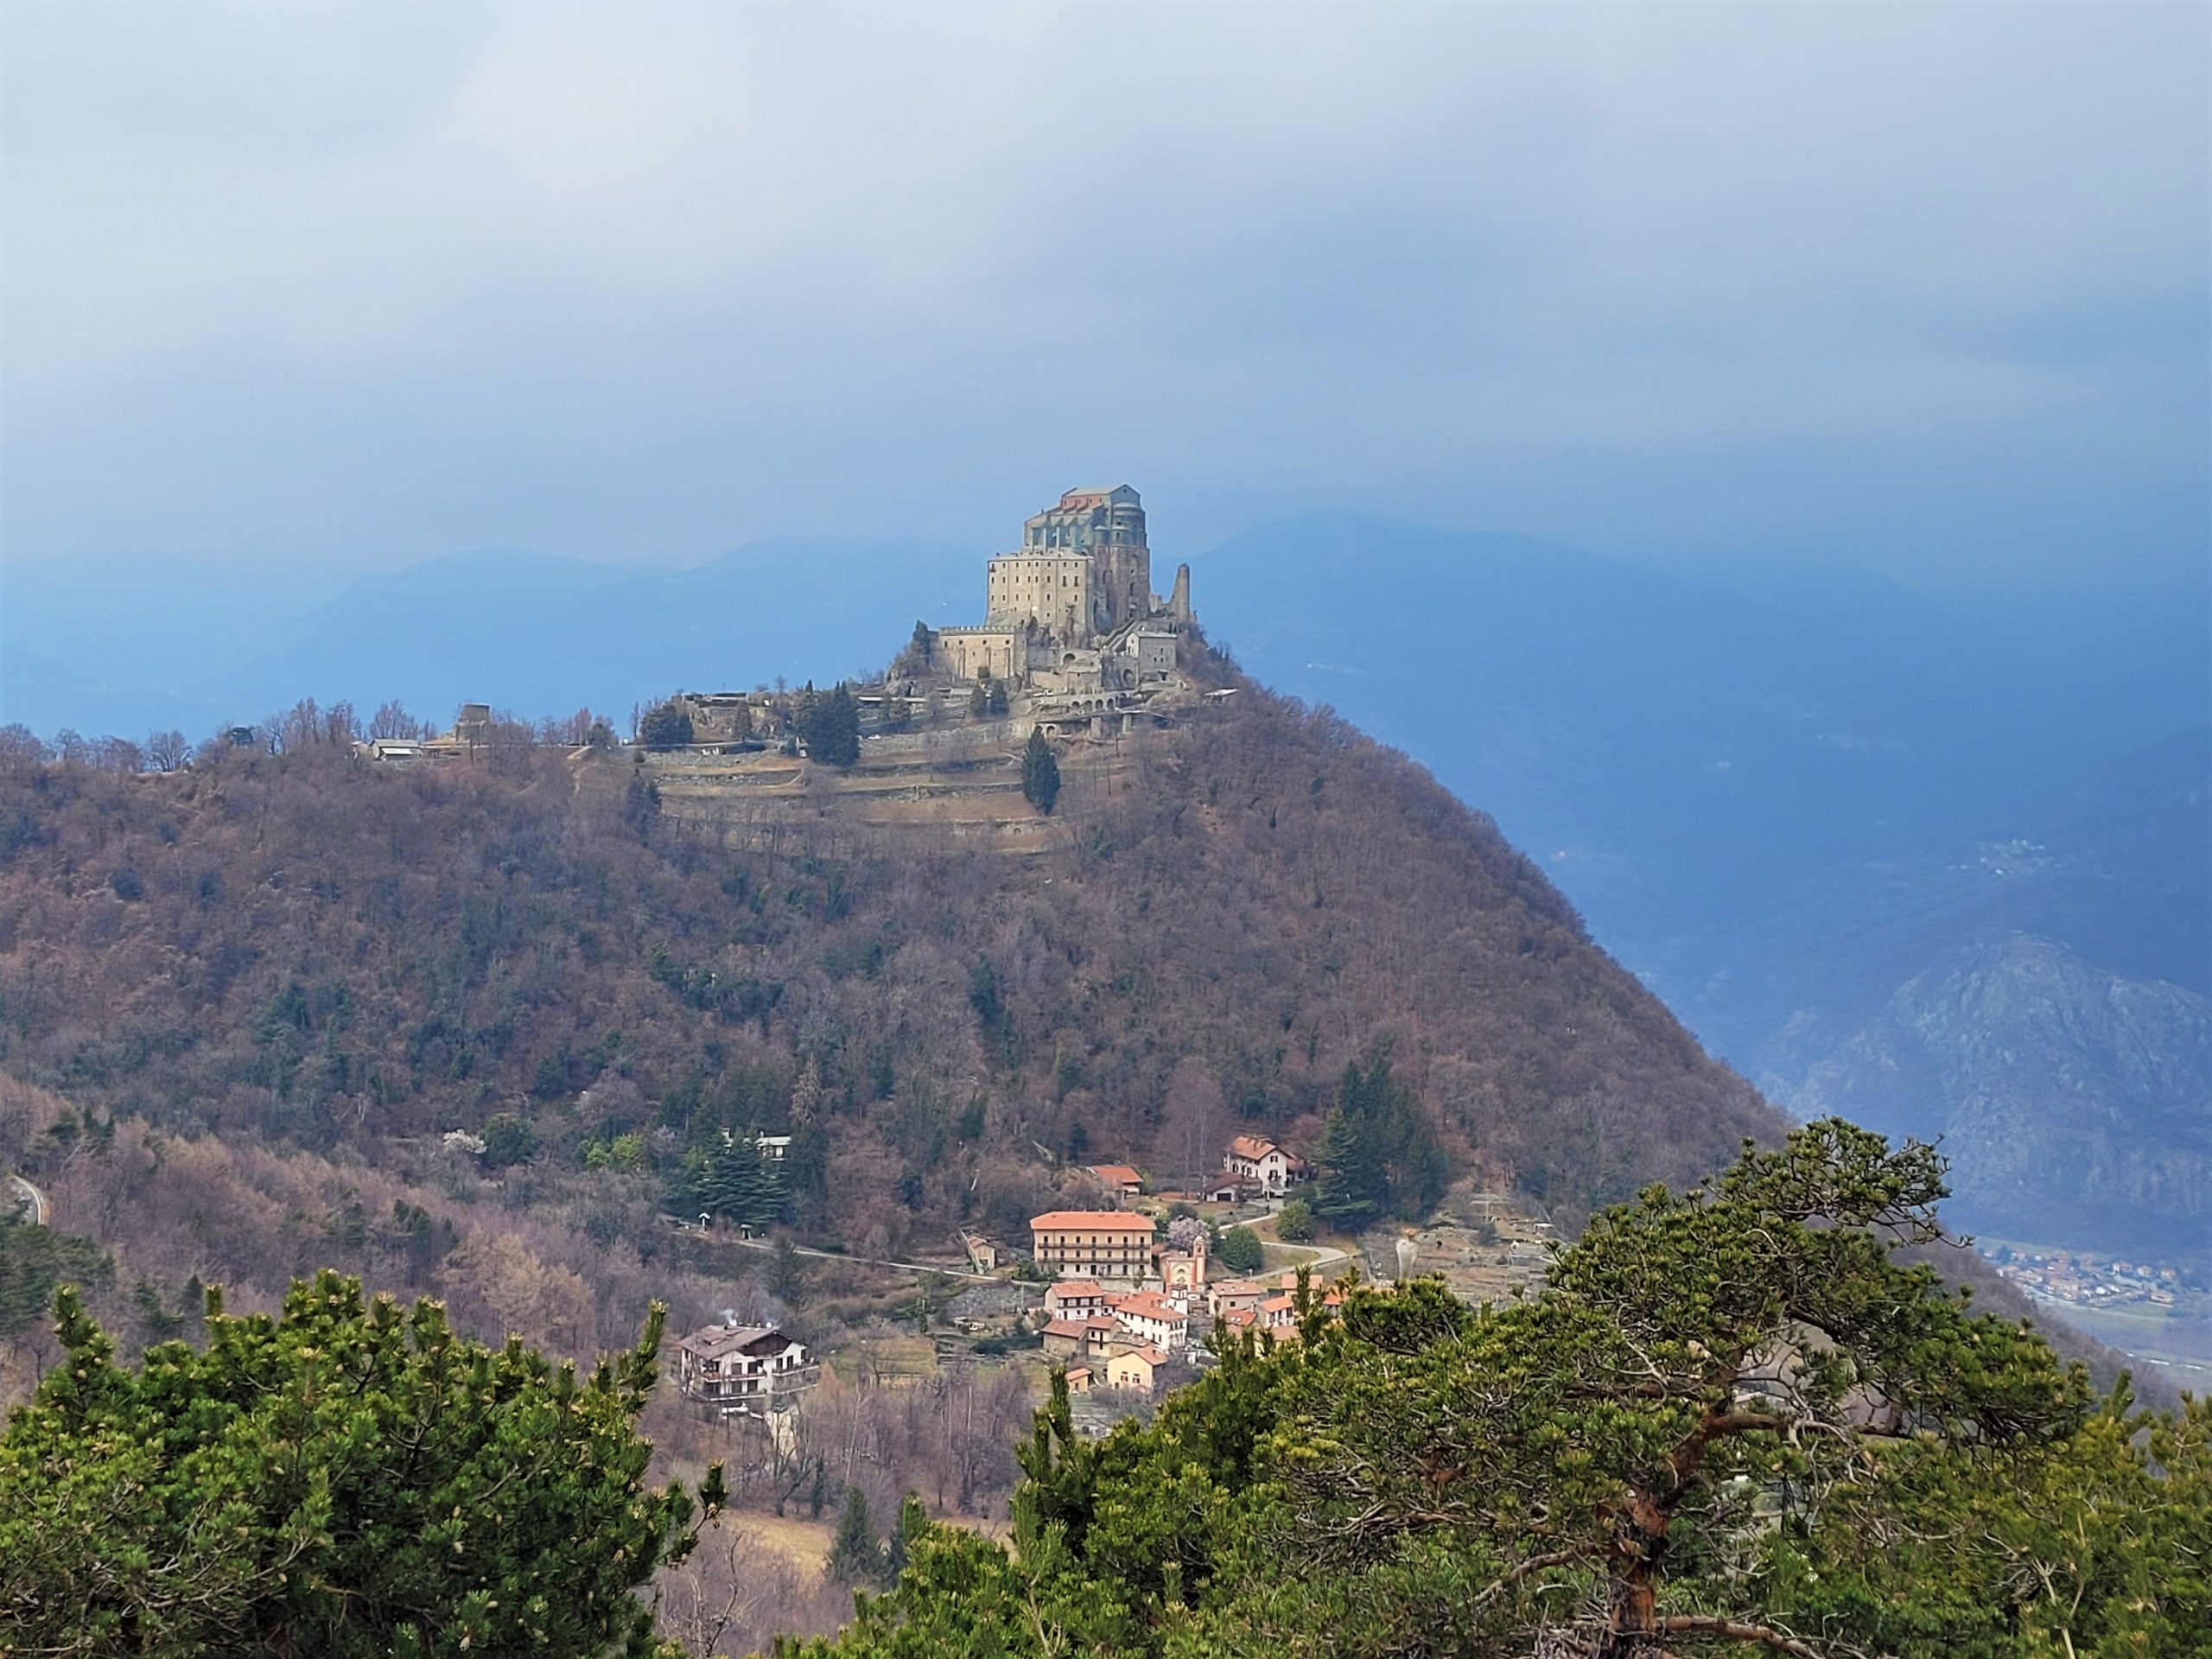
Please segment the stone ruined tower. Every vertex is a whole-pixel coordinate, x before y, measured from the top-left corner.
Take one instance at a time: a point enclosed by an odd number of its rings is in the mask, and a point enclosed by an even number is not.
[[[1190,595],[1190,568],[1186,562],[1179,565],[1168,609],[1173,619],[1179,626],[1187,627],[1195,622]]]

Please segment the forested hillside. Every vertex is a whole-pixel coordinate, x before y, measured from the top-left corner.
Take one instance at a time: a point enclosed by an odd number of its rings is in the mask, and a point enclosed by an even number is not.
[[[1113,785],[1070,785],[1062,852],[1018,861],[914,837],[855,846],[851,836],[734,849],[709,829],[671,823],[626,761],[598,784],[559,751],[525,752],[495,767],[404,772],[362,764],[343,745],[302,743],[283,756],[215,747],[194,768],[143,775],[18,762],[0,785],[0,1065],[95,1114],[368,1157],[397,1140],[495,1128],[493,1156],[522,1164],[640,1166],[671,1184],[723,1128],[795,1135],[787,1183],[793,1220],[871,1251],[938,1241],[957,1219],[1014,1231],[1041,1191],[1049,1157],[1116,1155],[1179,1165],[1243,1122],[1313,1139],[1346,1064],[1385,1036],[1457,1165],[1510,1181],[1573,1217],[1654,1178],[1688,1179],[1775,1122],[1745,1084],[1709,1063],[1662,1007],[1601,954],[1537,870],[1416,767],[1334,720],[1254,692],[1139,745]]]

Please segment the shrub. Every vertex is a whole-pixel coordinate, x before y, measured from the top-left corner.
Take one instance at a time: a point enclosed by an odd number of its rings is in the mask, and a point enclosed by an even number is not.
[[[664,702],[647,712],[639,724],[639,741],[645,748],[663,750],[687,746],[694,742],[694,728],[689,714],[672,702]]]
[[[1217,1255],[1224,1266],[1236,1272],[1247,1273],[1259,1269],[1263,1262],[1263,1248],[1258,1236],[1249,1227],[1239,1225],[1230,1229],[1222,1236]]]

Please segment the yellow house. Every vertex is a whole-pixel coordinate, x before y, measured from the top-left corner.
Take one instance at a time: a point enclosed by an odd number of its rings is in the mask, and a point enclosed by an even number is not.
[[[1112,1354],[1107,1363],[1108,1386],[1113,1389],[1152,1392],[1156,1389],[1159,1372],[1169,1363],[1167,1356],[1154,1347],[1137,1346]]]

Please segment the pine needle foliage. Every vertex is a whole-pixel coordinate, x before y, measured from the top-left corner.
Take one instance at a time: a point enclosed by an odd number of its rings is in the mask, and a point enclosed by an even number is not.
[[[1024,752],[1022,768],[1022,791],[1026,798],[1042,814],[1050,815],[1058,797],[1061,783],[1058,764],[1040,728],[1033,728]]]
[[[662,1564],[683,1558],[696,1536],[694,1495],[645,1480],[651,1448],[634,1431],[653,1381],[665,1311],[656,1305],[634,1349],[601,1359],[588,1378],[511,1338],[499,1350],[454,1335],[438,1302],[364,1301],[359,1282],[327,1273],[294,1287],[279,1316],[229,1317],[209,1292],[205,1350],[175,1342],[151,1348],[135,1373],[114,1363],[112,1343],[67,1289],[56,1300],[64,1358],[0,1438],[0,1626],[14,1650],[54,1654],[324,1655],[337,1659],[544,1654],[644,1656],[653,1651],[651,1609],[636,1593]],[[718,1466],[699,1493],[710,1514],[721,1502]]]
[[[2204,1539],[2212,1536],[2212,1413],[2191,1402],[2177,1417],[2137,1414],[2122,1392],[2099,1404],[2030,1327],[1983,1313],[1895,1249],[1934,1238],[1942,1166],[1933,1152],[1827,1121],[1683,1193],[1656,1187],[1600,1215],[1532,1296],[1471,1310],[1429,1280],[1385,1291],[1357,1287],[1333,1323],[1305,1295],[1300,1344],[1236,1339],[1147,1427],[1126,1422],[1099,1441],[1077,1433],[1062,1379],[1022,1452],[1013,1548],[944,1527],[910,1539],[904,1577],[840,1638],[786,1651],[810,1659],[1041,1659],[1046,1654],[1199,1659],[1273,1652],[1322,1659],[1709,1659],[1758,1653],[1798,1659],[2087,1659],[2212,1654]]]

